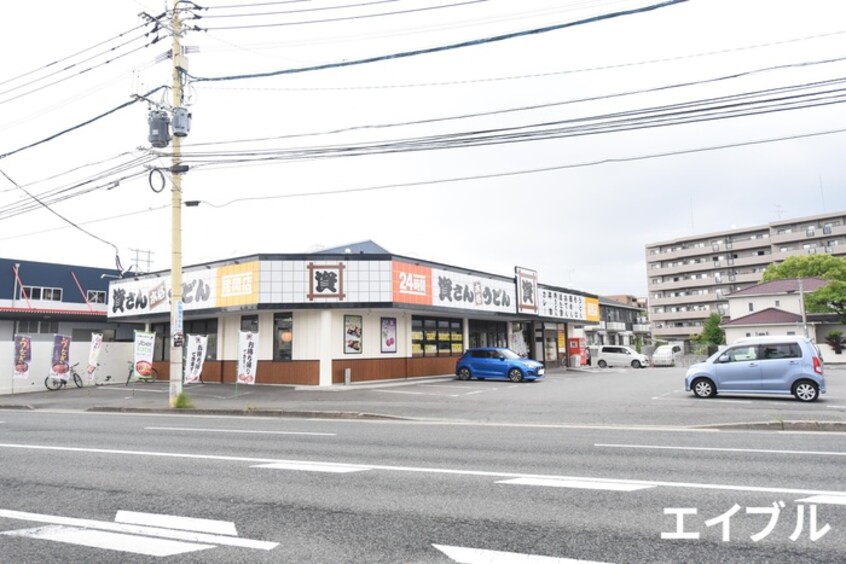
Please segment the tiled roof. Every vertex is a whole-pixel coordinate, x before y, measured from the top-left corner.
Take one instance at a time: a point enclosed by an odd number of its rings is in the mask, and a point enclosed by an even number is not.
[[[731,293],[728,297],[768,295],[794,293],[799,293],[799,279],[781,279],[759,284]],[[814,277],[802,278],[804,292],[812,292],[828,283],[825,279]]]
[[[799,323],[803,320],[800,315],[788,312],[775,308],[769,308],[723,323],[722,326],[770,325],[779,325]]]

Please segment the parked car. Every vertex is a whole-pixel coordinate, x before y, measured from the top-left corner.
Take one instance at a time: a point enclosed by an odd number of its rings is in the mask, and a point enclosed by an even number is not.
[[[647,356],[636,351],[626,346],[602,345],[597,348],[597,352],[593,359],[597,366],[601,368],[612,366],[630,366],[634,368],[640,368],[649,366],[649,360]]]
[[[507,348],[489,347],[467,349],[464,354],[456,363],[456,375],[460,380],[498,378],[506,378],[514,382],[518,382],[526,380],[535,380],[544,377],[544,365],[540,362],[522,357],[515,352]]]
[[[668,344],[666,345],[662,345],[656,348],[652,356],[652,362],[653,366],[675,366],[681,363],[683,354],[682,347],[676,344]]]
[[[712,397],[718,393],[769,394],[792,394],[798,401],[809,402],[817,400],[820,394],[826,391],[823,362],[818,348],[806,337],[782,336],[741,339],[710,357],[704,362],[691,366],[685,377],[685,391],[692,391],[695,396],[702,398]]]

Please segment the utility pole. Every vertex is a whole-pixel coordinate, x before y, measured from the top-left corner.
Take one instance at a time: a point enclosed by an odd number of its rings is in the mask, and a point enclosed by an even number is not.
[[[801,315],[804,335],[807,339],[809,335],[808,329],[805,306],[804,293],[804,284],[803,278],[800,277],[798,280],[800,300]]]
[[[171,337],[169,383],[169,404],[172,409],[176,406],[177,397],[182,393],[182,353],[183,341],[182,249],[181,234],[182,172],[177,172],[181,159],[181,136],[174,135],[173,140],[172,167],[172,239],[171,284],[172,288],[170,326]],[[180,38],[182,31],[182,24],[178,7],[180,0],[173,0],[172,25],[172,106],[176,108],[182,106],[182,69],[185,68]]]

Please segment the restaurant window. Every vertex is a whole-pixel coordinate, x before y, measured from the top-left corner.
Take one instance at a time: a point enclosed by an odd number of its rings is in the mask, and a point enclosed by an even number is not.
[[[417,357],[456,356],[461,355],[464,349],[462,321],[440,318],[427,318],[414,316],[412,320],[412,356]]]
[[[58,321],[52,320],[17,320],[16,334],[53,334],[58,333]]]
[[[290,311],[285,313],[278,313],[274,314],[274,348],[273,361],[292,361],[293,323],[293,315]]]
[[[241,315],[241,331],[257,333],[259,330],[259,326],[258,315]]]
[[[205,360],[217,360],[217,345],[218,319],[212,319],[185,320],[183,323],[183,335],[205,335],[208,339]],[[157,323],[151,325],[151,331],[155,333],[153,361],[170,361],[170,323]],[[183,364],[187,351],[187,347],[183,345]]]

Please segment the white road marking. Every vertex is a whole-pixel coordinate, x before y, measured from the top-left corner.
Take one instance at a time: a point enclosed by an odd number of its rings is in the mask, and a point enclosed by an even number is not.
[[[107,449],[0,443],[0,448],[50,451],[55,452],[67,452],[140,456],[166,458],[178,458],[198,460],[210,460],[236,462],[245,462],[255,464],[307,464],[334,465],[360,468],[364,470],[379,470],[393,472],[421,473],[499,478],[503,479],[516,478],[531,478],[604,482],[608,482],[610,478],[600,478],[553,475],[540,475],[521,473],[474,470],[461,470],[445,468],[415,467],[338,463],[328,462],[274,459],[217,455]],[[614,482],[687,489],[695,489],[805,495],[827,495],[844,496],[846,492],[829,490],[808,490],[804,489],[687,482],[675,482],[627,479],[615,479]]]
[[[286,470],[294,470],[333,473],[350,473],[371,470],[371,467],[355,465],[346,465],[331,463],[310,463],[288,462],[277,462],[275,463],[256,465],[251,466],[254,468],[264,468]]]
[[[721,399],[717,399],[709,398],[705,399],[693,398],[675,398],[653,397],[652,400],[667,401],[690,402],[724,403],[730,403],[734,404],[743,403],[753,403],[752,400],[743,400]],[[753,402],[756,403],[761,403],[759,402]]]
[[[28,521],[79,528],[92,529],[150,537],[172,539],[215,545],[222,545],[263,550],[272,550],[280,543],[254,540],[222,535],[213,535],[199,532],[174,530],[156,527],[98,521],[94,520],[0,509],[0,518]]]
[[[846,406],[830,405],[825,406],[828,408],[845,409],[846,409]]]
[[[452,560],[461,564],[605,564],[597,561],[580,560],[507,552],[495,551],[476,548],[450,546],[433,544],[432,546],[443,553]]]
[[[645,485],[622,482],[610,481],[594,481],[555,479],[533,478],[518,478],[515,479],[496,482],[500,484],[538,486],[563,488],[584,489],[614,491],[631,492],[656,487],[653,485]]]
[[[444,394],[421,392],[404,391],[392,390],[386,390],[376,389],[375,392],[392,394],[407,395],[435,396],[438,397],[459,397],[460,394]]]
[[[161,514],[157,514],[119,510],[116,515],[115,522],[122,523],[166,528],[234,536],[238,534],[234,523],[230,521],[213,520]]]
[[[672,446],[648,445],[616,444],[611,444],[595,443],[594,447],[607,448],[651,449],[660,450],[685,450],[696,451],[719,452],[753,453],[776,454],[819,455],[824,456],[846,456],[846,452],[838,451],[796,451],[792,450],[760,449],[725,448],[707,447],[694,447]]]
[[[337,433],[309,432],[281,431],[249,430],[225,429],[197,428],[173,427],[145,427],[145,430],[178,431],[195,432],[224,433],[262,434],[279,435],[294,435],[317,436],[337,436]]]
[[[825,504],[846,505],[846,495],[818,495],[796,500],[798,502],[804,502],[821,504]]]
[[[173,540],[160,539],[96,530],[58,525],[50,525],[36,528],[0,532],[0,534],[8,536],[24,537],[90,547],[157,557],[171,556],[213,548],[214,545],[192,543]]]

